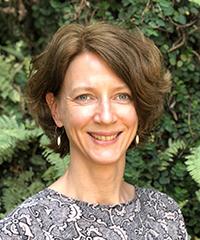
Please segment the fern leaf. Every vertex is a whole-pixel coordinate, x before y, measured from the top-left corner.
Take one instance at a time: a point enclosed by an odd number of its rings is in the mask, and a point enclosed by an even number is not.
[[[49,139],[45,136],[47,135],[43,135],[40,140],[40,144],[44,149],[43,153],[42,154],[46,159],[52,166],[51,170],[50,170],[44,174],[45,179],[49,181],[51,178],[52,180],[52,173],[53,171],[55,175],[54,179],[56,179],[62,176],[65,172],[66,171],[70,161],[70,156],[68,155],[63,158],[60,158],[60,155],[53,152],[54,151],[46,147],[45,146],[49,143]],[[48,179],[48,175],[49,173],[49,177]]]
[[[179,139],[173,142],[172,141],[171,137],[168,141],[168,143],[169,147],[165,150],[165,154],[169,156],[169,160],[173,161],[173,159],[172,159],[174,155],[177,155],[178,151],[183,149],[187,146],[186,145],[184,141]]]
[[[168,141],[168,146],[169,146],[165,151],[160,153],[159,155],[160,161],[161,159],[161,164],[159,168],[157,169],[160,171],[164,171],[170,164],[170,162],[173,162],[173,158],[178,154],[179,150],[182,150],[186,148],[186,145],[184,141],[179,139],[175,141],[172,141],[171,137]]]
[[[0,117],[0,164],[1,164],[5,161],[9,161],[12,157],[15,151],[28,149],[28,147],[27,143],[29,143],[32,139],[37,137],[42,134],[42,130],[38,128],[28,129],[26,129],[26,125],[24,124],[18,124],[15,118],[11,118],[5,115],[4,115]]]
[[[51,149],[46,148],[43,153],[43,155],[50,164],[54,166],[54,168],[56,171],[56,178],[58,178],[62,176],[65,172],[66,171],[70,161],[70,157],[68,154],[66,157],[62,158],[60,158],[59,154],[54,153]]]
[[[199,184],[200,184],[200,146],[197,147],[192,149],[191,150],[191,155],[186,156],[187,161],[185,162],[187,166],[187,170],[188,170],[192,178]]]
[[[13,180],[10,176],[6,179],[4,179],[4,186],[5,186],[2,190],[2,196],[1,201],[7,213],[9,212],[20,204],[26,199],[30,196],[33,195],[45,187],[43,183],[38,179],[35,179],[33,170],[31,168],[28,170],[20,173],[18,177]]]

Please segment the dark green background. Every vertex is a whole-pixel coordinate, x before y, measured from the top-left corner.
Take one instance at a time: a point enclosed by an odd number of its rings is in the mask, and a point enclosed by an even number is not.
[[[150,187],[165,192],[177,201],[183,213],[188,231],[192,239],[200,238],[200,189],[197,178],[188,172],[186,160],[196,164],[195,170],[200,169],[200,152],[199,148],[200,142],[200,5],[184,0],[151,0],[93,1],[56,1],[36,0],[24,1],[0,1],[0,6],[0,140],[0,216],[1,218],[28,197],[46,186],[63,174],[69,161],[69,156],[62,160],[43,145],[48,142],[41,130],[36,128],[34,122],[28,113],[24,101],[24,94],[31,58],[42,51],[57,29],[61,26],[74,22],[85,24],[101,21],[105,21],[125,27],[131,30],[136,26],[147,36],[154,40],[156,44],[164,55],[165,63],[171,72],[173,84],[171,93],[165,107],[165,112],[160,122],[149,138],[149,142],[142,148],[127,151],[127,162],[125,176],[126,181],[144,187]]]

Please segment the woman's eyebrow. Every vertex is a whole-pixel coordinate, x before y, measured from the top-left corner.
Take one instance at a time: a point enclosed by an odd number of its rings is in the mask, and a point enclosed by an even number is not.
[[[66,93],[69,94],[75,95],[80,93],[81,92],[92,92],[97,91],[97,87],[93,86],[89,86],[81,85],[80,86],[76,86]],[[117,86],[115,87],[114,85],[112,90],[115,91],[127,91],[131,92],[130,88],[127,85],[123,84],[119,86]]]
[[[71,92],[75,93],[81,90],[91,91],[96,89],[96,87],[86,86],[77,86],[75,87],[69,92],[73,93]],[[122,86],[120,86],[115,87],[114,85],[113,89],[116,90],[128,90],[126,89],[130,90],[128,86],[124,85],[120,85]]]
[[[75,94],[80,92],[81,91],[91,91],[95,89],[95,87],[82,86],[78,86],[76,87],[75,87],[68,92],[71,94]]]

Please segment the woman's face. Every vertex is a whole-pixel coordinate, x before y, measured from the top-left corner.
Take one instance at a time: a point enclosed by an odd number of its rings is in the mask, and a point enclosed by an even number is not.
[[[71,158],[94,162],[97,164],[111,164],[120,160],[125,160],[125,152],[134,138],[138,127],[138,119],[134,105],[132,101],[130,89],[113,71],[101,58],[90,52],[84,52],[76,57],[71,63],[66,73],[63,86],[59,97],[51,106],[52,115],[58,127],[64,126],[70,142],[70,152]],[[52,94],[47,94],[47,102],[51,103],[55,100]]]

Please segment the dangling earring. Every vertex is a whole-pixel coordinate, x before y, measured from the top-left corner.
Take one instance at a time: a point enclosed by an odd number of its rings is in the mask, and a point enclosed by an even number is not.
[[[59,148],[61,144],[61,136],[62,135],[58,136],[57,140],[57,144]]]
[[[136,135],[135,142],[137,146],[139,143],[139,135]]]
[[[61,145],[61,137],[64,132],[64,126],[61,133],[57,138],[57,143],[59,149]],[[56,126],[55,131],[57,137],[57,131],[58,127]]]

